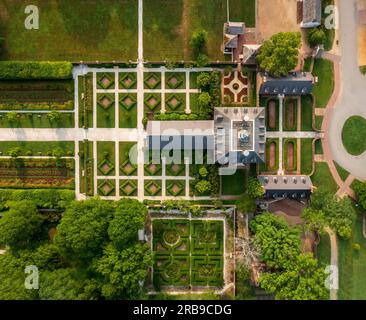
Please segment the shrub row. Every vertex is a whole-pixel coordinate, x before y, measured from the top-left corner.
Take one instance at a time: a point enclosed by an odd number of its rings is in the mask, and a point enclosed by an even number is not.
[[[50,79],[71,79],[73,66],[70,62],[36,62],[14,61],[2,61],[0,64],[0,79],[7,80],[41,79],[45,80]]]
[[[31,190],[22,190],[16,189],[10,190],[4,189],[0,189],[0,210],[3,211],[6,207],[6,201],[12,201],[31,200],[36,203],[37,207],[41,208],[50,209],[55,209],[64,210],[69,203],[75,199],[75,192],[70,190],[43,189]]]

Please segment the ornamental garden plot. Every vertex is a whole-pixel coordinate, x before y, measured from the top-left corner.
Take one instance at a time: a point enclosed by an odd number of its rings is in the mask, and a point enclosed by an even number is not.
[[[172,287],[178,287],[181,289],[190,289],[194,287],[222,287],[224,283],[223,277],[224,269],[224,223],[220,220],[154,219],[152,227],[153,236],[152,241],[154,260],[153,282],[156,290]]]

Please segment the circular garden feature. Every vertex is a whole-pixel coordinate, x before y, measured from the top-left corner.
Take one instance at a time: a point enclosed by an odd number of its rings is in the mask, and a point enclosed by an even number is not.
[[[352,116],[345,122],[342,133],[342,138],[343,144],[348,153],[352,155],[357,156],[363,154],[366,150],[366,119],[360,116]]]

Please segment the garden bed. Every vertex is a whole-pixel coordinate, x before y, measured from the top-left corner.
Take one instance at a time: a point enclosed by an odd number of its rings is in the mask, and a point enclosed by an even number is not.
[[[0,144],[0,155],[5,156],[9,155],[9,152],[16,150],[18,151],[18,156],[52,156],[57,149],[58,156],[74,156],[75,150],[75,146],[74,142],[68,141],[67,142],[63,141],[52,142],[48,141],[2,141]]]
[[[137,94],[134,94],[130,93],[128,94],[120,95],[119,98],[119,127],[122,128],[136,128],[137,126]]]
[[[88,128],[93,126],[93,77],[92,73],[88,73],[87,75],[78,77],[78,87],[79,113],[78,118],[79,116],[79,127],[83,127]]]
[[[274,99],[270,99],[266,101],[266,106],[267,106],[266,110],[267,114],[266,120],[267,118],[267,130],[270,131],[278,131],[279,129],[279,101]]]
[[[296,171],[297,169],[297,139],[285,139],[283,143],[283,152],[284,166],[286,170],[286,171],[291,173]]]
[[[144,183],[145,196],[155,197],[156,196],[161,196],[162,194],[162,181],[160,180],[145,180]]]
[[[22,159],[18,158],[9,160],[0,159],[0,186],[4,188],[57,188],[72,189],[75,187],[74,182],[74,160],[68,159],[49,159],[45,160],[41,159]]]
[[[114,128],[115,126],[115,96],[114,94],[110,94],[98,93],[97,96],[97,127],[100,128]]]
[[[283,116],[284,121],[283,124],[283,130],[286,131],[297,131],[297,116],[298,108],[297,99],[286,99],[284,103]]]
[[[192,289],[192,287],[222,287],[224,283],[224,261],[223,257],[224,249],[224,225],[223,221],[215,220],[206,221],[202,220],[196,220],[178,219],[174,220],[160,219],[154,219],[152,223],[152,239],[154,262],[153,282],[156,290],[160,291],[164,288],[173,286],[188,289]]]
[[[125,176],[136,176],[137,174],[137,153],[133,159],[130,159],[130,152],[132,147],[136,146],[137,142],[119,142],[119,149],[120,155],[119,153],[120,171],[120,175]],[[137,148],[136,151],[137,152]]]
[[[35,112],[25,113],[18,113],[14,112],[4,113],[0,113],[0,128],[74,128],[74,113],[60,113],[58,120],[51,121],[48,113],[39,113]]]
[[[94,161],[97,159],[93,159],[93,142],[86,140],[79,142],[80,169],[79,173],[80,177],[80,193],[84,193],[88,196],[94,196]]]
[[[97,161],[98,175],[110,176],[114,176],[116,171],[115,168],[115,142],[109,141],[111,142],[103,141],[98,141],[97,144]]]

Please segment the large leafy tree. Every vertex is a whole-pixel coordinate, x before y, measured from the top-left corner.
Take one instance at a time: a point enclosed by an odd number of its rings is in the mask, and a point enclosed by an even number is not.
[[[268,267],[278,269],[283,269],[288,268],[300,253],[300,229],[296,227],[289,227],[285,220],[281,217],[277,217],[270,213],[265,213],[258,216],[250,222],[250,230],[254,233],[254,241],[260,252],[262,261],[265,262]]]
[[[76,270],[69,268],[65,269],[59,269],[52,271],[41,272],[40,277],[39,298],[43,300],[87,300],[96,299],[99,294],[99,287],[97,281],[85,279]]]
[[[329,226],[335,230],[336,230],[339,236],[345,239],[350,239],[352,232],[352,224],[356,214],[355,210],[351,201],[349,198],[338,199],[335,195],[325,190],[319,189],[311,195],[310,209],[306,209],[303,214],[303,217],[306,223],[310,228],[321,232],[324,226]]]
[[[253,177],[249,177],[248,180],[248,189],[247,191],[249,195],[252,199],[255,199],[263,197],[264,193],[264,189],[258,179]]]
[[[329,296],[329,292],[325,285],[327,274],[322,267],[318,267],[318,261],[313,258],[311,254],[300,254],[295,260],[291,267],[281,271],[282,272],[264,273],[260,276],[259,282],[262,288],[264,288],[267,292],[275,294],[276,299],[289,300],[314,300],[327,299]]]
[[[301,45],[301,34],[298,32],[282,32],[272,36],[270,39],[264,42],[257,57],[260,67],[264,69],[273,75],[277,77],[285,76],[298,65],[298,61],[299,49]]]
[[[355,190],[357,196],[357,200],[364,210],[366,210],[366,182],[362,182],[358,181],[355,184],[354,190]]]
[[[9,252],[5,254],[0,256],[0,300],[27,300],[36,299],[38,296],[36,290],[27,290],[24,285],[25,277],[27,276],[24,272],[25,267],[29,264],[28,257],[22,256],[24,255],[16,256]]]
[[[136,244],[121,251],[111,245],[106,246],[103,256],[99,259],[95,259],[93,263],[93,267],[100,276],[101,288],[102,295],[107,299],[135,299],[139,297],[141,293],[141,281],[144,281],[147,275],[147,268],[151,265],[152,261],[149,245],[144,244]]]
[[[72,259],[81,260],[94,258],[102,253],[102,248],[108,237],[107,231],[110,219],[114,209],[113,204],[106,201],[93,198],[82,202],[75,201],[70,204],[57,228],[58,232],[55,238],[55,241],[62,251],[64,255]]]
[[[13,249],[24,248],[39,238],[41,233],[41,226],[44,221],[44,217],[40,214],[38,212],[36,205],[31,201],[9,202],[10,210],[4,213],[3,217],[0,221],[0,245],[8,245]]]
[[[130,199],[121,199],[117,204],[116,210],[114,213],[108,229],[108,234],[110,238],[117,248],[122,248],[127,245],[132,243],[137,240],[138,229],[143,229],[147,214],[147,209],[145,205],[136,200]]]

